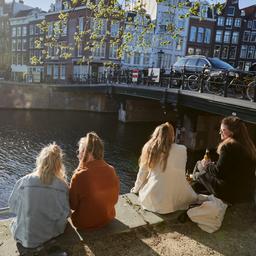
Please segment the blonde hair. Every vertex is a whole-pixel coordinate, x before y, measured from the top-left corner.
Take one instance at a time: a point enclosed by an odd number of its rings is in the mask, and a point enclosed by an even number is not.
[[[221,148],[225,145],[229,143],[233,143],[238,142],[245,150],[252,160],[256,161],[256,148],[253,142],[250,137],[246,126],[242,120],[237,117],[233,116],[229,116],[229,117],[224,118],[221,123],[222,124],[226,126],[231,133],[230,137],[229,137],[220,143],[217,150],[218,154],[220,154]]]
[[[65,168],[62,161],[63,155],[61,148],[56,144],[52,143],[43,148],[39,154],[36,160],[36,168],[35,172],[39,177],[42,183],[48,185],[52,184],[54,177],[56,177],[65,182],[66,182],[66,179]]]
[[[139,161],[139,166],[145,166],[150,170],[152,170],[159,162],[162,168],[162,171],[165,171],[167,163],[167,158],[168,158],[172,143],[174,142],[174,129],[172,125],[170,123],[166,122],[166,123],[160,125],[156,127],[156,128],[151,136],[150,140],[144,145]]]
[[[86,136],[81,138],[78,144],[79,148],[79,159],[81,163],[86,163],[88,159],[89,153],[92,154],[93,158],[97,160],[99,160],[103,159],[104,155],[104,146],[103,142],[98,135],[94,132],[88,132]]]

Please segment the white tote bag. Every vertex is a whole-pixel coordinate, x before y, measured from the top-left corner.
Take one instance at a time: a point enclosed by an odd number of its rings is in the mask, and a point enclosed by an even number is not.
[[[224,217],[227,206],[223,201],[215,197],[213,196],[215,195],[210,195],[209,197],[208,195],[208,200],[204,202],[199,206],[192,208],[187,211],[187,214],[192,221],[198,224],[199,227],[203,230],[209,233],[212,233],[216,231],[221,227]]]

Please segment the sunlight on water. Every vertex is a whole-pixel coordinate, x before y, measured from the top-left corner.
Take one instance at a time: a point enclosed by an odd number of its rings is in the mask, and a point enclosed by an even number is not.
[[[74,111],[46,111],[0,110],[0,176],[0,208],[7,205],[8,198],[15,183],[19,178],[32,171],[35,167],[35,160],[38,153],[43,146],[54,141],[61,146],[65,153],[65,164],[69,180],[78,162],[76,156],[77,143],[80,137],[84,136],[89,131],[95,131],[102,137],[105,143],[105,157],[108,163],[112,164],[116,169],[121,181],[121,193],[125,193],[129,191],[135,181],[137,169],[137,162],[141,148],[154,128],[156,124],[147,124],[143,123],[137,124],[123,124],[118,121],[115,114],[103,114]]]

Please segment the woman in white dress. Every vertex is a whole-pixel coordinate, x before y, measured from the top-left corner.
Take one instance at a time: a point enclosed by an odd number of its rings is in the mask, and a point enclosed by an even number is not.
[[[139,194],[139,201],[144,209],[162,214],[167,214],[174,211],[187,209],[189,205],[197,201],[197,195],[186,180],[185,171],[187,156],[186,147],[183,145],[179,145],[174,142],[175,135],[173,126],[169,123],[165,123],[158,126],[153,133],[149,141],[143,147],[139,162],[139,170],[134,188],[132,188],[131,192]]]

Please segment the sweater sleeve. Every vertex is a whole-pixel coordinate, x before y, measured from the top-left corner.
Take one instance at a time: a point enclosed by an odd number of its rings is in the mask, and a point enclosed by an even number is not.
[[[145,183],[147,179],[147,177],[149,173],[148,169],[146,167],[142,166],[142,168],[141,166],[137,175],[137,179],[136,180],[135,185],[131,190],[131,192],[136,193],[140,192],[139,191]]]
[[[214,176],[218,178],[223,179],[227,174],[227,173],[230,169],[230,165],[232,160],[231,157],[232,153],[230,152],[229,147],[228,145],[224,145],[221,149],[219,158],[216,164],[211,164],[207,167],[206,172],[209,172]]]
[[[69,192],[69,197],[70,207],[72,210],[76,210],[79,204],[79,202],[78,183],[79,176],[77,174],[73,175],[73,176],[71,180]]]

